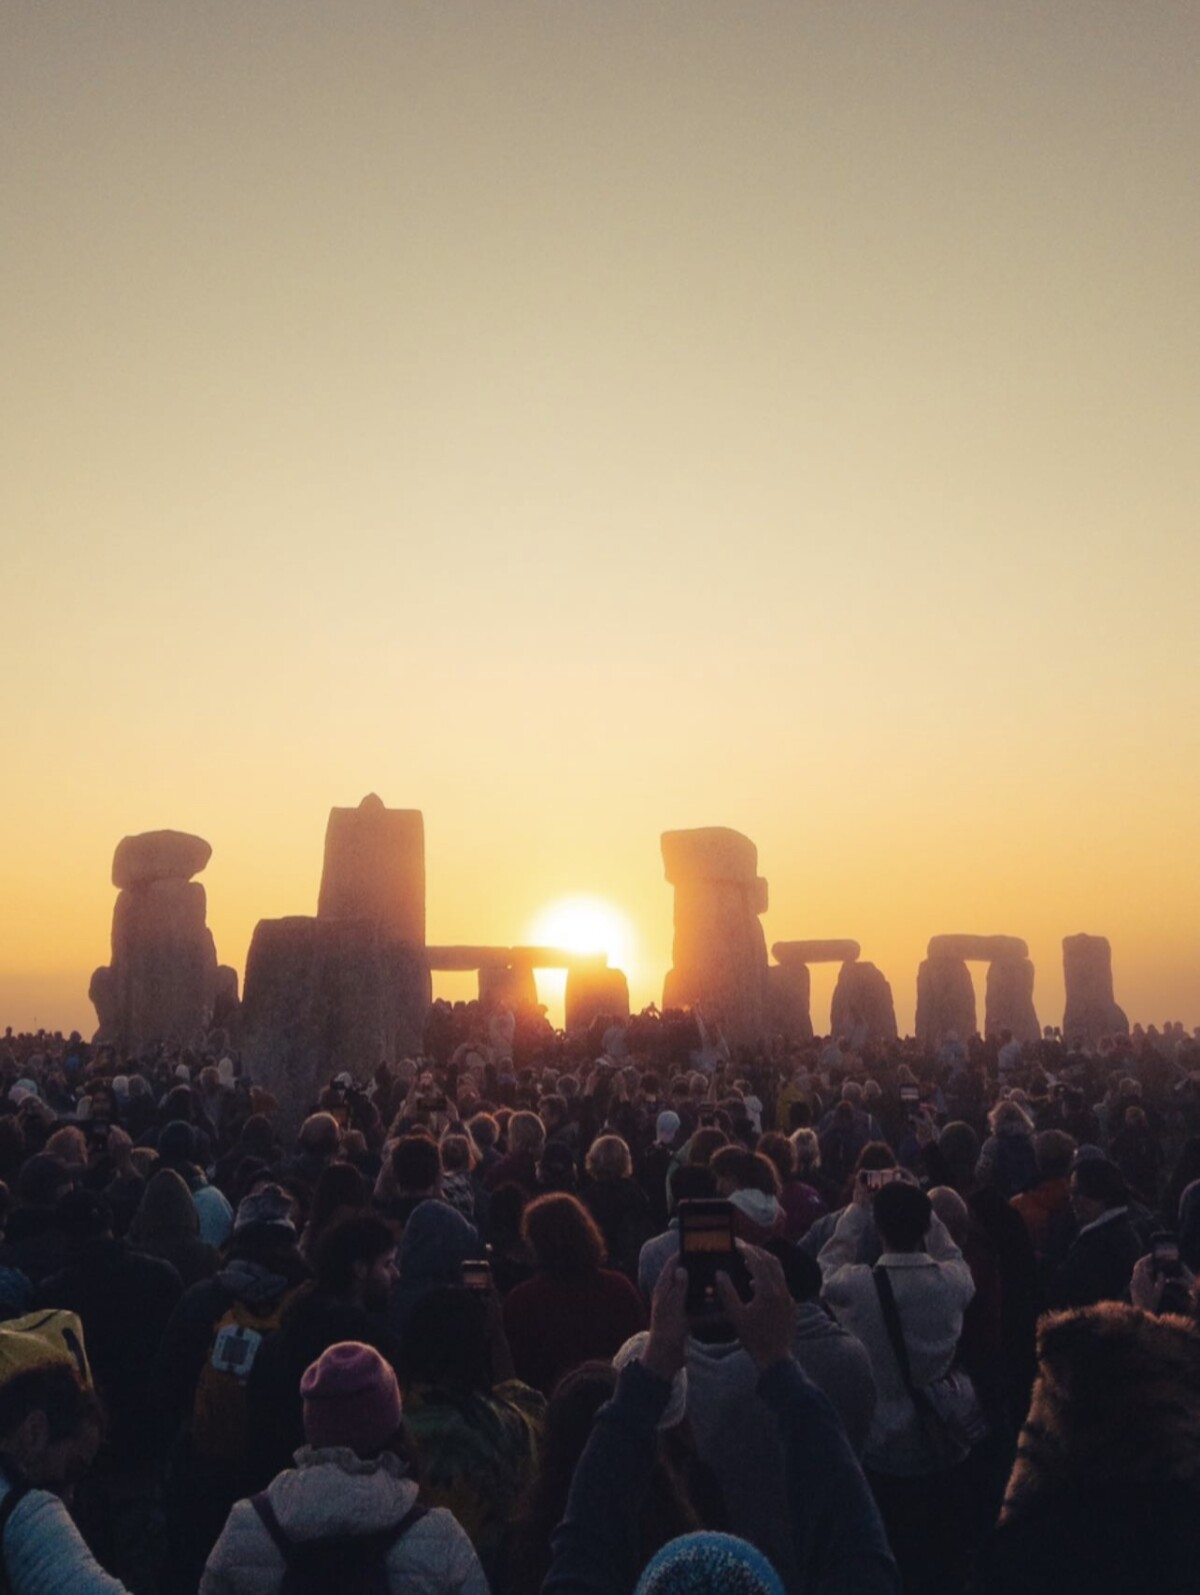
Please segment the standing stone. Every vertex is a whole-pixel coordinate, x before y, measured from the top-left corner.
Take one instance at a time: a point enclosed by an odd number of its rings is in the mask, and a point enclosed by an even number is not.
[[[1068,1044],[1079,1040],[1092,1046],[1105,1036],[1128,1033],[1128,1021],[1124,1012],[1115,1002],[1110,943],[1106,937],[1079,934],[1063,938],[1064,979],[1066,996],[1062,1035]]]
[[[793,1043],[804,1043],[813,1040],[813,1027],[811,1015],[811,974],[806,962],[788,960],[768,967],[766,993],[767,1029],[771,1035],[782,1035]]]
[[[565,1028],[568,1033],[586,1030],[598,1018],[609,1018],[615,1021],[626,1020],[631,1012],[627,979],[621,970],[608,967],[602,960],[595,963],[579,961],[568,969],[565,988]]]
[[[536,1007],[538,1000],[533,965],[521,962],[513,964],[482,964],[479,970],[479,1001],[485,1009],[494,1006],[505,1007],[516,1013],[521,1008]]]
[[[923,1051],[935,1053],[947,1035],[953,1031],[964,1043],[976,1033],[976,1010],[975,995],[970,973],[963,959],[944,958],[926,958],[919,967],[917,983],[916,1038]]]
[[[418,947],[425,944],[425,872],[423,815],[418,811],[387,809],[375,794],[369,794],[357,808],[333,808],[329,815],[317,914],[320,919],[364,920],[379,925],[392,938]]]
[[[996,1037],[1002,1029],[1010,1030],[1015,1039],[1023,1043],[1038,1042],[1041,1034],[1033,999],[1035,969],[1029,958],[1006,957],[989,963],[985,999],[985,1034]]]
[[[282,1125],[293,1129],[324,1083],[344,1069],[363,1081],[382,1061],[418,1053],[431,997],[431,977],[425,951],[425,878],[423,818],[419,811],[390,810],[372,793],[355,809],[333,808],[328,821],[317,916],[259,922],[247,958],[242,1011],[243,1052],[248,1074],[278,1097]]]
[[[231,1033],[237,1032],[240,1021],[239,980],[237,970],[231,966],[219,965],[214,996],[213,1024]]]
[[[729,1043],[754,1042],[765,1034],[768,969],[765,939],[759,917],[767,908],[767,882],[757,875],[757,850],[751,840],[725,827],[668,832],[660,838],[666,877],[675,890],[673,966],[664,985],[664,1007],[700,1006],[708,1018],[719,1023]]]
[[[896,1041],[898,1034],[893,995],[889,982],[873,963],[855,961],[843,962],[831,1001],[831,1034],[837,1038],[848,1037],[855,1048]]]
[[[123,838],[115,850],[112,868],[112,884],[120,890],[163,880],[188,880],[203,871],[210,859],[212,850],[210,844],[200,837],[172,830],[161,830]]]
[[[294,1131],[331,1075],[345,1070],[364,1082],[381,1061],[419,1052],[421,1029],[429,1004],[429,975],[420,952],[392,939],[378,925],[368,921],[330,920],[298,916],[258,922],[248,953],[241,1015],[244,1059],[251,1078],[274,1094],[280,1105],[280,1126],[287,1133]]]
[[[159,831],[122,839],[114,853],[113,880],[120,888],[113,912],[111,965],[94,973],[89,991],[98,1015],[97,1040],[114,1042],[125,1053],[137,1053],[153,1042],[187,1045],[200,1043],[211,1026],[218,987],[216,949],[206,923],[206,896],[203,886],[189,878],[206,865],[212,849],[204,839],[179,832]]]

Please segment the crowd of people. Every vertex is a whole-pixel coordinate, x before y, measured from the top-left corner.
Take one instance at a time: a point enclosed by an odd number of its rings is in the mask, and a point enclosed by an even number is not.
[[[713,1016],[648,1012],[565,1037],[538,1013],[440,1003],[431,1012],[422,1055],[337,1073],[309,1103],[281,1103],[244,1073],[234,1037],[218,1032],[199,1050],[158,1045],[132,1057],[74,1036],[6,1034],[0,1042],[0,1578],[17,1595],[276,1595],[343,1587],[349,1595],[853,1595],[1193,1589],[1200,1577],[1200,1041],[1175,1023],[1085,1045],[1048,1031],[1038,1043],[948,1036],[932,1057],[910,1040],[870,1047],[844,1037],[730,1050]]]

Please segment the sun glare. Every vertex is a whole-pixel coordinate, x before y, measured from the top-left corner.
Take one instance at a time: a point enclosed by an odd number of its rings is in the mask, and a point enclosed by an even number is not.
[[[628,972],[634,960],[637,940],[634,928],[626,915],[612,904],[599,897],[580,895],[561,899],[545,908],[535,919],[530,933],[531,944],[558,948],[575,953],[605,953],[610,965]]]

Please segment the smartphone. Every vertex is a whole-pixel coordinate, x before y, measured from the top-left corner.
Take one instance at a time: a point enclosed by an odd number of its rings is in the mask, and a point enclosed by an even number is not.
[[[899,1088],[899,1099],[902,1105],[906,1107],[911,1111],[915,1111],[920,1101],[920,1087],[914,1084],[901,1084]]]
[[[1178,1237],[1172,1232],[1163,1231],[1152,1234],[1151,1241],[1152,1263],[1154,1276],[1164,1278],[1178,1278],[1181,1273],[1181,1264]]]
[[[699,1113],[698,1119],[699,1127],[715,1127],[718,1121],[716,1112],[711,1110],[706,1110]]]
[[[876,1191],[902,1177],[900,1170],[895,1168],[862,1170],[862,1180],[868,1190]]]
[[[743,1299],[749,1299],[749,1276],[736,1244],[734,1224],[734,1208],[729,1201],[717,1199],[696,1199],[679,1202],[680,1260],[688,1275],[686,1310],[691,1317],[714,1316],[723,1310],[716,1288],[716,1277],[719,1272],[726,1273]]]
[[[492,1272],[490,1262],[485,1259],[463,1260],[461,1267],[461,1284],[469,1290],[481,1293],[487,1293],[491,1287]]]

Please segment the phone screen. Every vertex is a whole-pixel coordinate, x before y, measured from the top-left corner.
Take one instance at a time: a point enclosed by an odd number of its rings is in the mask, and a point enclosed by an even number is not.
[[[700,1254],[729,1254],[735,1250],[732,1208],[728,1203],[695,1203],[699,1211],[684,1211],[690,1204],[681,1204],[680,1223],[680,1249],[684,1256]]]
[[[749,1277],[735,1243],[734,1212],[731,1203],[721,1200],[681,1201],[679,1208],[680,1259],[688,1274],[687,1313],[693,1317],[714,1316],[722,1311],[716,1285],[716,1277],[719,1272],[726,1273],[744,1300],[749,1296]]]

